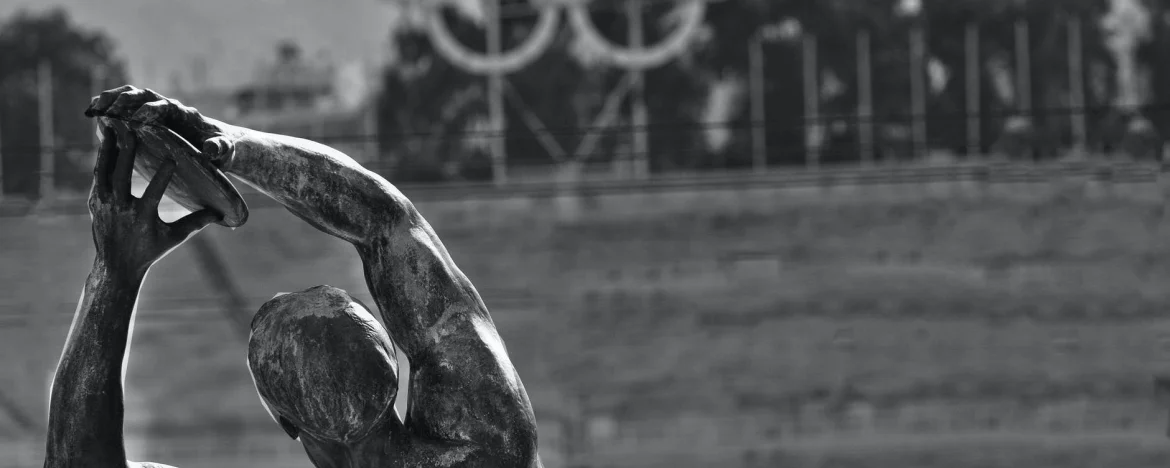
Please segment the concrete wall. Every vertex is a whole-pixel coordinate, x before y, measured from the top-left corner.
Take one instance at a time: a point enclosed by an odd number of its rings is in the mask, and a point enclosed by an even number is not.
[[[1170,323],[1160,318],[1170,295],[1170,221],[1163,212],[1163,188],[1152,179],[1104,184],[1073,179],[1026,183],[791,184],[759,178],[572,190],[451,193],[405,188],[485,298],[538,410],[551,459],[567,451],[622,454],[622,447],[658,446],[655,457],[619,466],[648,466],[672,453],[725,453],[734,458],[781,440],[812,444],[830,434],[902,434],[913,439],[965,430],[981,433],[1073,431],[1127,435],[1158,433],[1165,422],[1149,389],[1151,376],[1170,364]],[[244,366],[244,344],[222,317],[222,302],[184,246],[154,268],[141,301],[128,386],[128,430],[157,439],[143,445],[141,458],[193,467],[161,448],[166,437],[210,432],[257,440],[283,438],[259,406]],[[5,363],[0,386],[42,423],[48,382],[92,256],[87,216],[46,215],[0,219],[0,285],[0,352]],[[249,195],[254,210],[247,225],[234,231],[218,228],[207,231],[253,310],[275,293],[329,283],[368,298],[358,262],[350,248]]]

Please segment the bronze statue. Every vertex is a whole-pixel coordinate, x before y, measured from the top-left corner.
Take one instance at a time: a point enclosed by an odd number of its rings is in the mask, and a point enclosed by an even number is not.
[[[147,90],[126,86],[96,96],[85,115],[100,118],[103,135],[90,202],[97,256],[72,325],[52,387],[46,467],[158,467],[163,465],[127,462],[122,438],[124,361],[138,293],[149,267],[208,223],[228,224],[223,210],[201,209],[170,225],[157,218],[157,203],[176,173],[174,161],[155,165],[150,184],[140,199],[129,194],[138,137],[148,128],[165,127],[183,138],[219,168],[277,200],[297,216],[321,230],[353,244],[362,260],[368,286],[389,330],[383,328],[361,303],[339,289],[321,286],[275,297],[263,305],[253,320],[247,360],[263,405],[289,436],[300,441],[316,467],[540,467],[535,419],[529,399],[479,294],[449,256],[441,241],[408,199],[391,184],[332,148],[305,140],[249,130],[204,117],[194,109]],[[398,371],[393,344],[399,345],[411,363],[409,407],[403,420],[395,411]]]

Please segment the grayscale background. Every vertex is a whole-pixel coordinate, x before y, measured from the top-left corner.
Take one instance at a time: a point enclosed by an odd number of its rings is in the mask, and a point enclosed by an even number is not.
[[[1153,382],[1170,364],[1170,219],[1164,207],[1170,185],[1161,166],[1170,125],[1170,4],[1164,0],[674,0],[582,0],[538,9],[524,0],[407,1],[403,0],[0,0],[0,468],[42,464],[49,383],[94,252],[85,202],[95,155],[93,122],[81,115],[93,94],[127,83],[159,91],[229,123],[323,141],[386,177],[414,201],[484,297],[536,409],[545,467],[1150,467],[1170,465],[1169,406]],[[310,467],[299,443],[288,439],[263,411],[245,367],[247,324],[259,305],[276,294],[324,284],[342,287],[371,304],[357,257],[349,246],[305,224],[241,184],[252,218],[238,230],[210,227],[153,268],[140,301],[126,387],[128,456],[182,467]]]

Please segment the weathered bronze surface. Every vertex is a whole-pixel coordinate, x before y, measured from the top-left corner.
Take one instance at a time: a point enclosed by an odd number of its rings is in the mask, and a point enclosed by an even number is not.
[[[167,196],[188,210],[196,211],[203,208],[213,208],[224,216],[219,224],[229,227],[240,227],[247,221],[248,208],[243,198],[224,174],[187,141],[172,131],[162,126],[142,124],[102,117],[98,119],[103,126],[126,126],[133,130],[140,143],[135,158],[135,171],[147,179],[151,179],[161,165],[168,160],[174,160],[177,164],[175,176],[165,192]]]
[[[289,436],[300,441],[317,467],[540,467],[535,420],[529,399],[478,292],[449,256],[441,241],[408,199],[391,184],[334,149],[306,140],[259,132],[218,122],[152,91],[126,86],[102,93],[93,100],[85,115],[130,122],[138,129],[164,127],[182,138],[217,167],[275,199],[297,216],[326,233],[352,243],[363,263],[367,284],[387,328],[383,328],[361,303],[340,289],[322,286],[275,297],[264,305],[253,320],[247,360],[263,405]],[[98,253],[55,377],[45,467],[161,466],[126,461],[122,435],[122,364],[139,289],[150,265],[211,221],[231,225],[215,210],[202,210],[170,225],[157,218],[157,203],[175,171],[173,162],[161,165],[141,200],[129,196],[129,177],[136,149],[136,131],[107,124],[90,204]],[[394,345],[402,350],[411,363],[410,402],[404,419],[394,409],[399,375]],[[115,170],[108,169],[116,141],[120,149]],[[181,145],[169,144],[176,151],[197,155]],[[168,147],[165,143],[150,140],[149,148]]]

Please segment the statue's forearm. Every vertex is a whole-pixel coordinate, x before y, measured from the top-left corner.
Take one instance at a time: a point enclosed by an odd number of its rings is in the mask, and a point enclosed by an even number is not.
[[[278,201],[295,214],[321,230],[355,244],[362,259],[368,285],[396,341],[410,354],[422,348],[429,342],[433,327],[447,324],[449,319],[466,322],[467,317],[486,317],[486,308],[471,283],[456,266],[438,237],[412,204],[393,185],[336,150],[308,140],[231,127],[229,135],[234,142],[234,152],[222,169]]]
[[[380,231],[398,225],[411,205],[393,185],[337,150],[309,140],[233,127],[235,152],[224,165],[223,170],[273,198],[295,214],[324,232],[354,243],[359,243],[377,236]]]
[[[97,261],[86,282],[82,297],[69,332],[63,353],[55,374],[51,391],[46,463],[45,467],[88,466],[120,466],[127,463],[122,436],[124,410],[122,385],[126,353],[133,314],[143,277],[133,274],[128,275],[113,271],[103,262]]]

